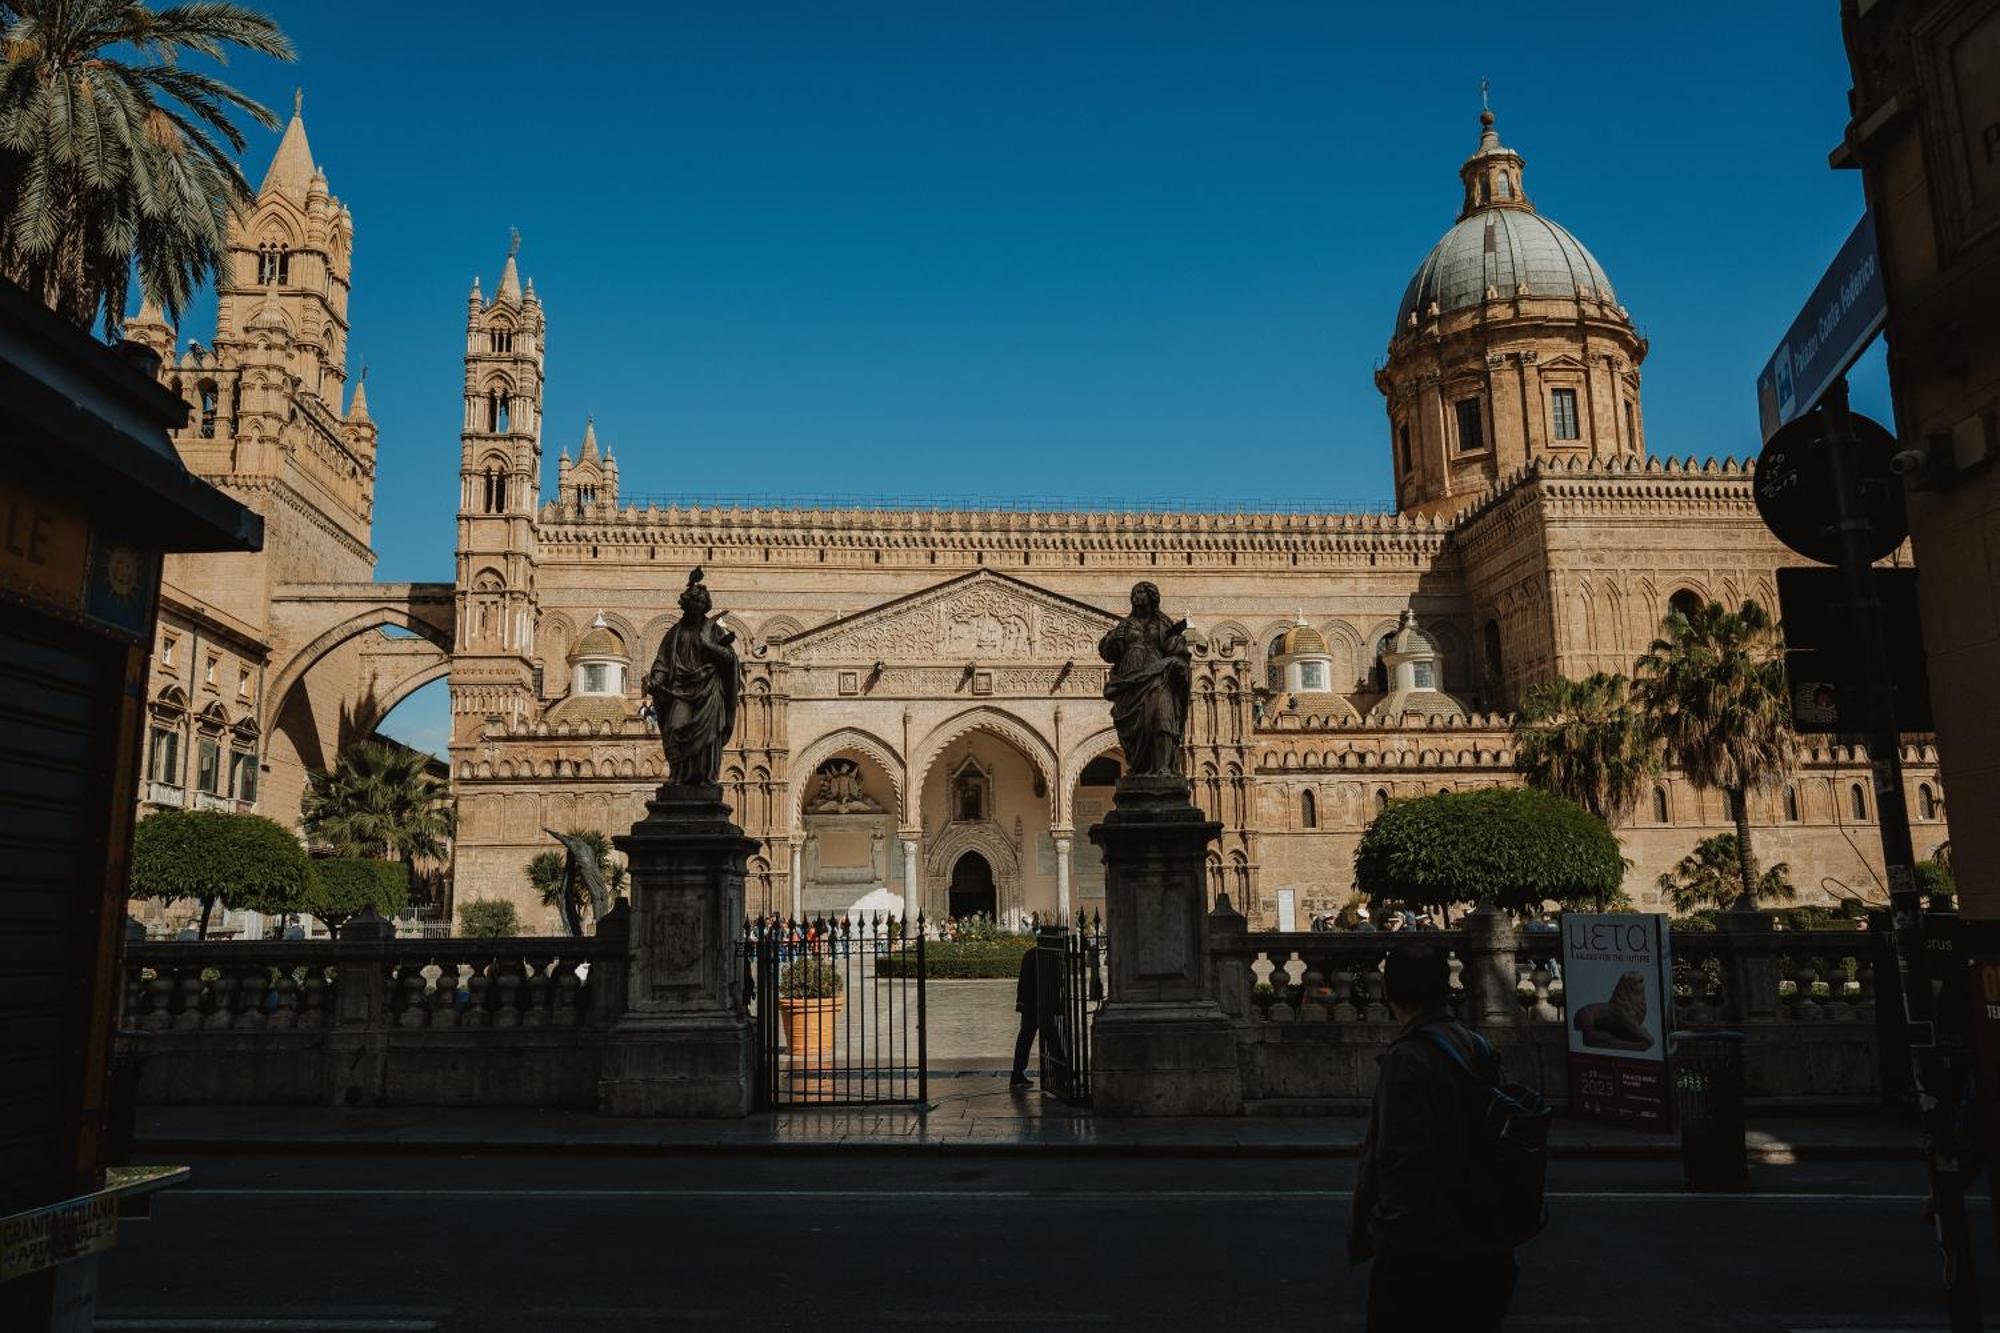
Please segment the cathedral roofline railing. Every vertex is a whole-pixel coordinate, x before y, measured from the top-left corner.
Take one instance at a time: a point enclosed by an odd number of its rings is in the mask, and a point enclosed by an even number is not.
[[[1097,497],[921,494],[773,493],[621,495],[618,509],[744,513],[882,513],[980,515],[1054,514],[1071,515],[1196,515],[1211,516],[1394,515],[1390,502],[1320,499],[1238,499],[1206,497],[1127,499]]]
[[[1655,482],[1678,488],[1722,484],[1741,488],[1745,502],[1751,501],[1750,483],[1756,469],[1753,459],[1676,457],[1641,457],[1625,455],[1614,457],[1539,458],[1513,471],[1479,492],[1457,515],[1453,523],[1460,528],[1537,484],[1578,482],[1585,483],[1609,483],[1622,488],[1634,482]],[[1635,498],[1646,498],[1647,491],[1633,491]]]

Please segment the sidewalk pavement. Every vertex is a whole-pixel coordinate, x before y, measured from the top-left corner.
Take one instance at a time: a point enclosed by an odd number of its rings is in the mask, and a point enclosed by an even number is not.
[[[152,1106],[140,1110],[136,1146],[145,1153],[362,1151],[489,1152],[583,1151],[605,1153],[884,1151],[1174,1153],[1353,1156],[1358,1153],[1366,1127],[1365,1117],[1256,1115],[1238,1118],[1116,1119],[1097,1117],[1035,1092],[1010,1093],[1003,1073],[932,1073],[927,1105],[787,1110],[736,1120],[613,1119],[583,1111],[504,1108],[334,1108],[295,1106]],[[1917,1131],[1905,1121],[1869,1114],[1765,1115],[1751,1111],[1747,1138],[1752,1161],[1776,1165],[1809,1160],[1918,1157]],[[1679,1137],[1569,1119],[1556,1121],[1550,1151],[1557,1157],[1670,1158],[1679,1155]]]

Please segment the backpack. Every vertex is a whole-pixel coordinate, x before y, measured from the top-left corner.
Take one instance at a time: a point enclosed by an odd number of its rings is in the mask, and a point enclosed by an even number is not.
[[[1498,1082],[1499,1058],[1481,1035],[1468,1031],[1491,1075],[1480,1073],[1448,1039],[1431,1027],[1421,1034],[1446,1055],[1469,1083],[1472,1131],[1467,1167],[1474,1205],[1466,1222],[1490,1238],[1511,1247],[1533,1238],[1546,1224],[1545,1188],[1548,1139],[1553,1111],[1539,1092],[1520,1084]]]

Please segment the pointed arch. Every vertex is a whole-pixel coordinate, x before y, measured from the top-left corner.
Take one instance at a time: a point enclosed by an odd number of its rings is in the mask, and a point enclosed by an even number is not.
[[[1039,770],[1049,792],[1051,818],[1058,812],[1057,797],[1061,787],[1059,762],[1051,746],[1031,724],[1007,710],[992,706],[977,706],[955,714],[933,728],[915,748],[908,768],[920,785],[942,752],[954,742],[975,731],[985,731],[1014,746]]]
[[[912,803],[907,780],[908,767],[894,746],[873,733],[857,727],[842,727],[811,742],[790,763],[787,778],[783,826],[773,819],[773,834],[796,835],[799,831],[803,805],[821,765],[845,751],[852,751],[868,758],[888,775],[896,800],[898,817],[906,825],[912,822],[908,808]]]

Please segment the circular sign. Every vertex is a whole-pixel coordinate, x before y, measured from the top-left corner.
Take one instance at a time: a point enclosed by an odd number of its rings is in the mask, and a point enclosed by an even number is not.
[[[1793,551],[1818,563],[1840,564],[1840,534],[1835,526],[1836,494],[1825,420],[1816,410],[1785,425],[1763,446],[1754,471],[1754,495],[1758,511],[1768,529]],[[1860,486],[1860,507],[1869,525],[1868,556],[1873,562],[1894,552],[1909,535],[1901,483],[1890,466],[1897,447],[1893,435],[1880,424],[1859,414],[1851,416]]]

